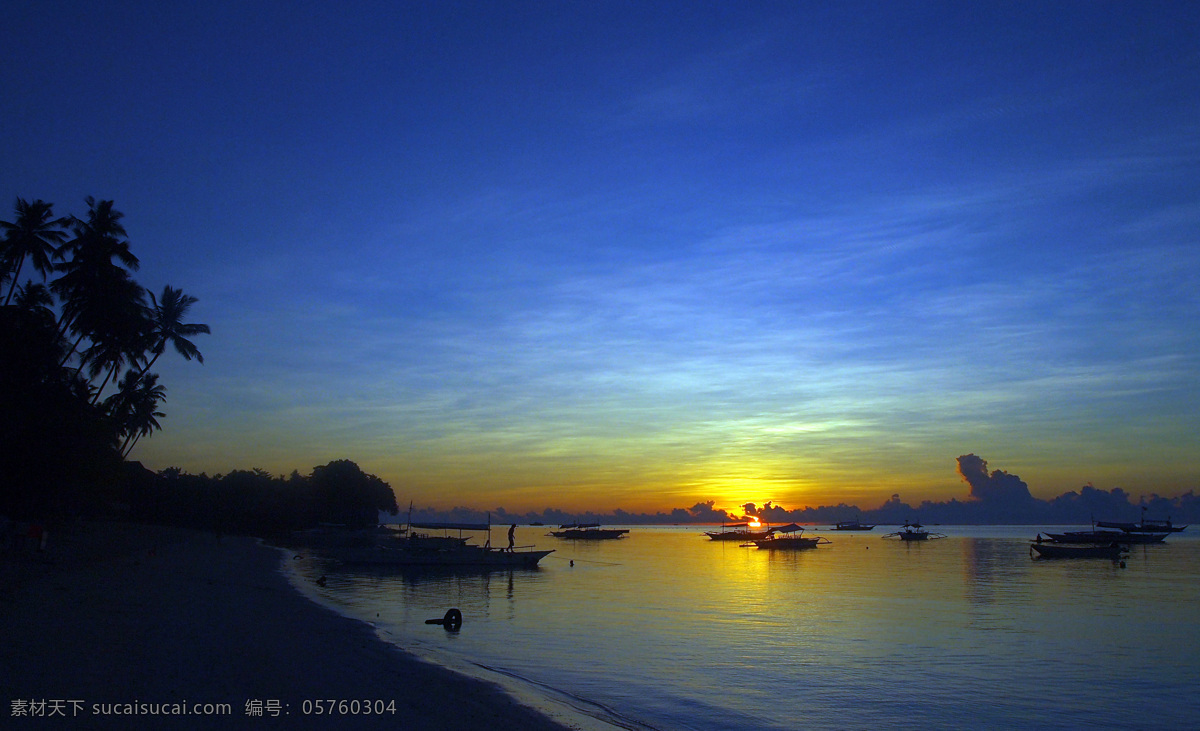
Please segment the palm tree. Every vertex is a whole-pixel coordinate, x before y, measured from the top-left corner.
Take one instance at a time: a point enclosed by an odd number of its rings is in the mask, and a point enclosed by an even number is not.
[[[86,221],[73,216],[68,220],[76,236],[60,248],[60,256],[69,252],[110,263],[113,257],[117,257],[126,268],[136,271],[140,265],[139,259],[130,252],[126,229],[118,222],[124,217],[123,213],[113,208],[113,201],[107,200],[96,201],[91,195],[84,199],[90,209]]]
[[[122,267],[136,272],[140,263],[130,250],[124,227],[119,222],[124,214],[113,209],[113,201],[96,201],[90,196],[86,199],[89,209],[87,221],[72,216],[71,226],[75,235],[58,249],[57,254],[66,261],[56,267],[63,274],[51,284],[51,288],[65,301],[60,321],[60,329],[65,334],[84,309],[88,308],[88,298],[97,290],[102,290],[115,279],[128,274]]]
[[[25,286],[20,289],[15,298],[15,305],[20,310],[33,312],[40,316],[47,316],[51,318],[51,324],[53,324],[53,313],[52,309],[54,301],[48,287],[43,283],[38,283],[28,280]]]
[[[15,206],[16,218],[14,222],[0,221],[0,228],[5,230],[0,269],[6,276],[12,271],[12,283],[4,304],[9,304],[17,287],[24,262],[28,258],[44,279],[53,268],[52,261],[56,256],[66,237],[63,229],[70,220],[66,218],[53,219],[52,204],[38,199],[30,203],[18,197]]]
[[[151,339],[152,325],[145,301],[146,291],[121,268],[111,266],[104,269],[88,289],[80,291],[70,304],[78,310],[70,327],[77,335],[70,352],[63,359],[64,366],[85,338],[90,342],[80,355],[79,369],[87,368],[89,378],[95,380],[103,373],[107,374],[93,398],[93,404],[107,384],[126,363],[132,365],[140,361],[148,349]]]
[[[119,221],[124,215],[112,208],[112,201],[97,201],[88,197],[89,211],[87,220],[72,218],[72,226],[75,236],[57,251],[65,260],[55,268],[63,274],[51,283],[51,289],[61,297],[63,304],[58,328],[65,338],[69,331],[75,334],[74,346],[63,361],[64,366],[85,338],[91,339],[93,348],[100,345],[101,351],[93,351],[93,357],[100,352],[112,353],[117,341],[123,346],[130,342],[129,332],[138,328],[146,320],[144,300],[145,291],[133,281],[126,267],[137,270],[139,261],[130,251],[125,230]]]
[[[164,401],[166,388],[157,384],[158,375],[153,373],[137,374],[131,368],[120,382],[120,391],[105,401],[105,408],[118,425],[119,433],[125,437],[121,445],[121,456],[127,456],[139,439],[144,436],[149,436],[153,431],[162,428],[156,419],[166,415],[157,410],[159,402]]]
[[[144,356],[150,336],[150,324],[140,293],[116,300],[114,310],[102,312],[105,316],[91,331],[92,345],[82,354],[81,367],[87,365],[89,377],[94,380],[102,373],[108,373],[92,397],[92,403],[96,402],[108,383],[125,364],[133,365]],[[141,286],[132,283],[139,291]]]
[[[188,337],[212,332],[207,324],[186,324],[182,321],[190,307],[199,300],[195,297],[184,294],[182,290],[166,285],[163,290],[161,301],[155,297],[153,293],[149,293],[153,305],[151,317],[154,337],[158,340],[152,349],[153,357],[140,371],[144,374],[154,364],[164,351],[168,342],[172,344],[176,351],[188,361],[194,357],[203,364],[203,356]]]

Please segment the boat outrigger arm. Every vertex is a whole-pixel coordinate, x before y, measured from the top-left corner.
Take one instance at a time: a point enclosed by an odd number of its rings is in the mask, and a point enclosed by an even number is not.
[[[461,539],[463,532],[476,532],[485,531],[489,534],[485,545],[490,545],[490,531],[491,527],[489,523],[469,523],[447,522],[421,522],[419,523],[410,523],[408,527],[413,528],[429,530],[435,530],[458,531]]]

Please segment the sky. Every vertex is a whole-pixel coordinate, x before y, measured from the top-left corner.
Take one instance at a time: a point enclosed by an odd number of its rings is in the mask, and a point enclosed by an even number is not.
[[[86,214],[85,196],[114,200],[142,266],[136,279],[155,293],[168,283],[198,298],[189,318],[213,329],[195,339],[205,363],[164,355],[155,368],[168,390],[163,427],[130,455],[156,471],[173,465],[194,473],[259,468],[281,475],[348,458],[392,484],[400,502],[437,507],[658,511],[715,499],[718,507],[770,501],[788,507],[966,498],[955,458],[975,453],[1046,498],[1086,485],[1171,496],[1200,487],[1200,4],[1188,2],[263,2],[166,3],[17,0],[0,14],[0,218],[11,221],[15,197],[53,201],[59,214]]]

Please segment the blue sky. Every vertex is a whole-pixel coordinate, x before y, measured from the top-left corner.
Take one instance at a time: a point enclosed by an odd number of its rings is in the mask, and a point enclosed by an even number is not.
[[[965,497],[954,459],[975,452],[1046,498],[1086,484],[1169,496],[1200,486],[1200,281],[1200,5],[1185,2],[929,3],[376,2],[94,3],[50,1],[9,5],[0,28],[0,194],[53,201],[60,213],[83,214],[85,195],[116,201],[142,265],[137,279],[154,292],[170,283],[199,298],[192,317],[214,331],[196,340],[206,364],[163,358],[165,428],[134,451],[147,466],[213,473],[257,466],[281,474],[346,457],[392,484],[401,500],[440,507],[663,510],[707,500],[808,505]]]

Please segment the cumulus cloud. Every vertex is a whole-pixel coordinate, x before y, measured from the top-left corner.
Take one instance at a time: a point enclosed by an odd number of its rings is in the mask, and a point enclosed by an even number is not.
[[[961,477],[970,487],[970,497],[977,500],[991,502],[1027,502],[1033,500],[1026,483],[1014,474],[1010,474],[1002,470],[994,470],[989,475],[987,461],[973,453],[957,457],[958,472]]]
[[[715,501],[710,500],[706,502],[699,502],[686,510],[687,515],[694,521],[701,522],[724,522],[729,520],[730,516],[725,511],[714,508]]]

